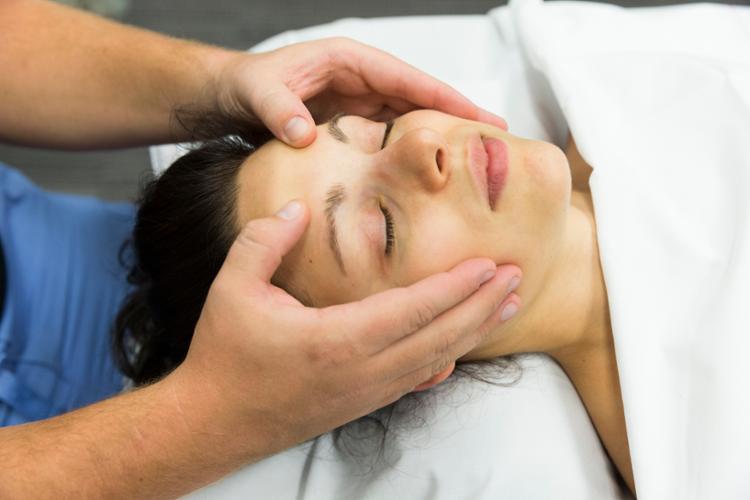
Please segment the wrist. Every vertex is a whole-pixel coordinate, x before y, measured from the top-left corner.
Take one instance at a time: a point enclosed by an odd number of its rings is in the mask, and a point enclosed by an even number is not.
[[[189,436],[191,447],[198,453],[204,455],[216,453],[216,463],[221,461],[226,464],[228,472],[242,465],[248,464],[280,451],[275,432],[266,424],[266,420],[243,410],[242,406],[247,406],[246,401],[254,399],[254,394],[246,394],[242,397],[236,396],[213,382],[209,373],[197,373],[183,363],[168,376],[160,381],[163,397],[176,424],[180,426],[182,435]]]
[[[214,134],[213,126],[221,125],[227,114],[223,102],[227,100],[225,94],[227,71],[237,59],[247,55],[243,52],[186,41],[182,53],[179,57],[188,67],[186,71],[190,76],[182,81],[181,88],[176,91],[171,103],[170,113],[173,118],[173,141],[203,139]]]

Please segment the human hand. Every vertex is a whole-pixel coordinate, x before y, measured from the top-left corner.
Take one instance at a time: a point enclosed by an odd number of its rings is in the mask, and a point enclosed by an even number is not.
[[[431,108],[467,119],[485,122],[508,130],[504,120],[478,107],[455,90],[406,63],[378,49],[344,38],[330,38],[316,41],[295,44],[265,53],[239,54],[226,58],[220,66],[216,95],[219,115],[236,122],[262,121],[277,138],[295,147],[304,147],[313,142],[316,136],[314,117],[318,122],[325,121],[340,111],[379,120],[385,120],[417,108]]]
[[[269,282],[285,254],[293,247],[308,225],[310,215],[304,204],[294,201],[274,216],[249,222],[238,236],[210,290],[185,361],[169,376],[177,378],[189,400],[182,407],[210,408],[211,416],[202,421],[224,426],[214,432],[237,433],[237,446],[252,446],[255,459],[285,449],[394,402],[408,392],[439,382],[451,373],[455,360],[479,344],[500,322],[501,310],[511,302],[520,305],[520,297],[507,291],[512,278],[522,276],[518,268],[510,265],[498,267],[489,259],[470,259],[449,271],[429,277],[408,287],[391,289],[352,303],[318,309],[306,307]]]

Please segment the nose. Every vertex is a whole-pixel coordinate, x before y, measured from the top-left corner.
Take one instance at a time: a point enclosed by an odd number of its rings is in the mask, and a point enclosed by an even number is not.
[[[433,192],[441,190],[445,185],[450,175],[450,167],[448,159],[448,146],[444,137],[436,131],[425,128],[419,128],[408,131],[387,147],[388,157],[386,162],[392,174],[398,177],[402,183],[405,177],[410,178],[423,189]]]

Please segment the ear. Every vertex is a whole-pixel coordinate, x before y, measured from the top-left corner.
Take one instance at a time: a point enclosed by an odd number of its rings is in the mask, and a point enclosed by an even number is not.
[[[425,390],[430,388],[442,382],[446,379],[451,375],[455,368],[455,361],[448,366],[448,367],[425,382],[424,382],[413,389],[411,392],[417,392]]]

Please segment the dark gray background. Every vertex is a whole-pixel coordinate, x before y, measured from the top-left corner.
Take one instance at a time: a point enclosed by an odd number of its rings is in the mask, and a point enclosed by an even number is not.
[[[370,17],[443,14],[480,14],[508,2],[496,0],[317,0],[132,0],[130,8],[123,17],[124,22],[176,36],[184,37],[239,49],[245,49],[279,32],[327,22],[343,17]],[[124,150],[78,153],[36,150],[0,145],[0,161],[19,168],[34,181],[48,189],[95,195],[106,199],[129,200],[136,196],[140,178],[149,168],[147,148],[136,148]],[[698,2],[620,0],[603,2],[629,7],[667,5]],[[750,0],[713,2],[718,3],[749,5]]]

